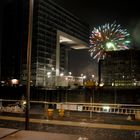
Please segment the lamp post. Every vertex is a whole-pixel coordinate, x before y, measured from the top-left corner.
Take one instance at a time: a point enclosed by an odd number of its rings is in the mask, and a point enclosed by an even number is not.
[[[27,83],[26,87],[27,85],[26,90],[26,103],[25,118],[25,130],[29,130],[29,117],[30,101],[30,89],[31,73],[31,55],[32,39],[32,31],[33,15],[33,1],[35,0],[29,0],[29,14],[28,29],[28,36],[27,51]]]
[[[99,59],[98,66],[98,87],[100,87],[101,81],[101,65],[102,59]]]

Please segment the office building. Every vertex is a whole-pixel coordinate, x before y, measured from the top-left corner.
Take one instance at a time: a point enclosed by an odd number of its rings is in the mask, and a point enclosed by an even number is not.
[[[110,86],[125,87],[129,87],[140,86],[140,50],[125,50],[121,51],[113,51],[107,52],[107,57],[102,61],[101,68],[101,78],[104,83],[105,86]]]
[[[59,77],[61,73],[67,74],[69,69],[68,63],[69,61],[69,51],[72,49],[84,49],[88,47],[89,33],[89,26],[69,12],[50,0],[34,0],[33,13],[33,21],[32,44],[32,53],[31,74],[31,78],[33,85],[46,87],[50,84],[56,84],[57,78],[55,77]],[[5,22],[8,24],[13,20],[16,24],[4,27],[12,30],[10,35],[8,36],[7,40],[9,40],[10,36],[12,37],[10,42],[5,40],[4,43],[8,43],[7,48],[6,46],[4,50],[11,49],[10,53],[9,57],[12,54],[11,58],[5,58],[8,56],[3,54],[4,59],[10,62],[12,61],[15,64],[4,63],[5,68],[1,67],[2,72],[1,76],[5,72],[6,75],[1,79],[7,79],[7,72],[10,72],[8,78],[16,78],[20,79],[22,84],[26,84],[27,76],[27,71],[26,67],[27,59],[26,61],[27,48],[28,18],[29,8],[28,10],[29,5],[28,1],[11,0],[5,5],[9,5],[9,9],[5,6],[6,10],[5,10],[7,14],[13,13],[15,19],[11,19],[5,18]],[[12,68],[16,67],[13,70],[14,74],[11,73]],[[10,8],[12,12],[8,13]],[[3,53],[7,54],[7,50]],[[16,29],[16,32],[12,31]],[[11,67],[5,67],[12,65]],[[8,33],[4,36],[8,35]],[[10,59],[13,58],[14,60]],[[15,7],[10,7],[13,6]]]

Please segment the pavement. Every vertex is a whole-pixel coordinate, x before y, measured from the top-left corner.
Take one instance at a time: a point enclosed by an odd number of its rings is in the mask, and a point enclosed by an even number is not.
[[[54,114],[52,118],[48,118],[47,113],[46,111],[46,115],[43,111],[45,111],[40,109],[36,110],[37,109],[30,111],[30,130],[34,130],[32,131],[28,131],[22,130],[20,129],[24,129],[25,119],[24,114],[16,113],[0,113],[0,139],[5,140],[29,140],[34,139],[34,140],[38,139],[43,140],[60,140],[58,139],[65,140],[104,140],[105,138],[109,140],[139,140],[140,138],[140,121],[132,120],[127,121],[127,115],[119,115],[103,113],[94,113],[90,114],[90,112],[77,112],[73,111],[69,112],[65,112],[65,116],[64,117],[60,117],[57,110]],[[10,128],[16,128],[14,129],[8,129]],[[41,131],[45,131],[46,132],[41,132]],[[92,118],[89,117],[91,116]]]
[[[0,139],[5,140],[89,140],[85,137],[77,136],[77,135],[61,134],[53,133],[45,132],[29,131],[24,130],[12,129],[4,128],[0,128]]]
[[[95,128],[108,129],[112,129],[127,130],[133,130],[140,131],[140,125],[127,125],[113,124],[97,123],[84,122],[72,121],[57,120],[41,119],[32,119],[31,117],[30,121],[31,123],[46,124],[56,125],[67,126],[73,126],[82,127]],[[19,122],[25,122],[25,118],[20,117],[8,116],[0,116],[0,120],[7,121],[5,120],[10,121],[8,120]]]
[[[106,139],[111,140],[140,140],[140,126],[139,124],[135,125],[113,124],[97,122],[95,122],[83,119],[79,119],[79,121],[70,119],[69,121],[67,117],[65,121],[65,117],[63,118],[56,119],[52,118],[53,119],[30,118],[29,123],[30,121],[30,130],[34,130],[32,131],[28,131],[22,130],[20,129],[24,129],[25,119],[22,115],[22,117],[12,116],[0,116],[0,127],[4,127],[0,129],[0,139],[5,140],[29,140],[34,139],[34,140],[38,139],[43,140],[60,140],[58,139],[65,140],[102,140]],[[14,129],[8,129],[10,128],[16,128]],[[41,131],[45,131],[46,132],[41,132]]]

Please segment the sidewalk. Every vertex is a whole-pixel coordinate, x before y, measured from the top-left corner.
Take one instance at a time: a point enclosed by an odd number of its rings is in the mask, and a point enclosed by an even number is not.
[[[84,122],[70,121],[60,120],[56,120],[40,119],[30,119],[30,121],[31,123],[46,124],[60,125],[65,126],[74,126],[81,127],[94,128],[109,129],[124,130],[135,130],[140,131],[140,125],[128,125],[114,124],[98,123]],[[8,120],[19,122],[25,122],[25,118],[19,117],[15,117],[11,116],[13,117],[7,116],[0,116],[0,120],[10,121]]]
[[[4,130],[0,129],[0,139],[5,140],[33,140],[31,139],[38,140],[80,140],[104,140],[105,138],[109,140],[135,140],[136,137],[140,138],[140,125],[130,125],[110,124],[100,123],[82,122],[72,121],[60,120],[56,120],[50,119],[52,120],[44,119],[30,119],[30,125],[31,130],[36,130],[34,131],[28,131],[22,130],[20,129],[24,129],[25,120],[26,119],[22,117],[4,116],[0,116],[0,120],[2,124],[4,123],[5,125],[1,125],[1,127],[4,127]],[[14,129],[5,129],[5,127],[10,128],[16,128]],[[39,131],[44,131],[42,132]]]
[[[46,132],[30,131],[20,130],[14,129],[0,128],[0,139],[5,140],[89,140],[86,138],[75,135],[62,134],[52,133]]]

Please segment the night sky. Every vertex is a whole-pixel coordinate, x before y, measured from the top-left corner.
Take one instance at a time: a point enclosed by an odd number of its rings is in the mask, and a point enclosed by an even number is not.
[[[109,0],[52,0],[57,3],[75,15],[91,25],[91,27],[97,26],[103,24],[107,22],[112,22],[115,20],[119,23],[124,26],[129,26],[135,23],[136,21],[136,20],[140,19],[139,4],[137,0],[111,0],[113,1]]]
[[[140,17],[139,4],[137,0],[88,0],[53,0],[53,1],[61,6],[65,9],[72,13],[82,20],[89,24],[92,32],[93,27],[97,27],[106,23],[111,23],[115,20],[117,24],[121,24],[122,27],[127,29],[131,36],[134,45],[138,47],[140,47]],[[72,58],[73,64],[71,61],[71,63],[74,67],[78,66],[77,71],[81,72],[82,73],[92,73],[97,74],[97,66],[95,60],[91,59],[88,51],[81,51],[79,52],[73,53]],[[74,71],[74,68],[70,67],[70,70]]]

